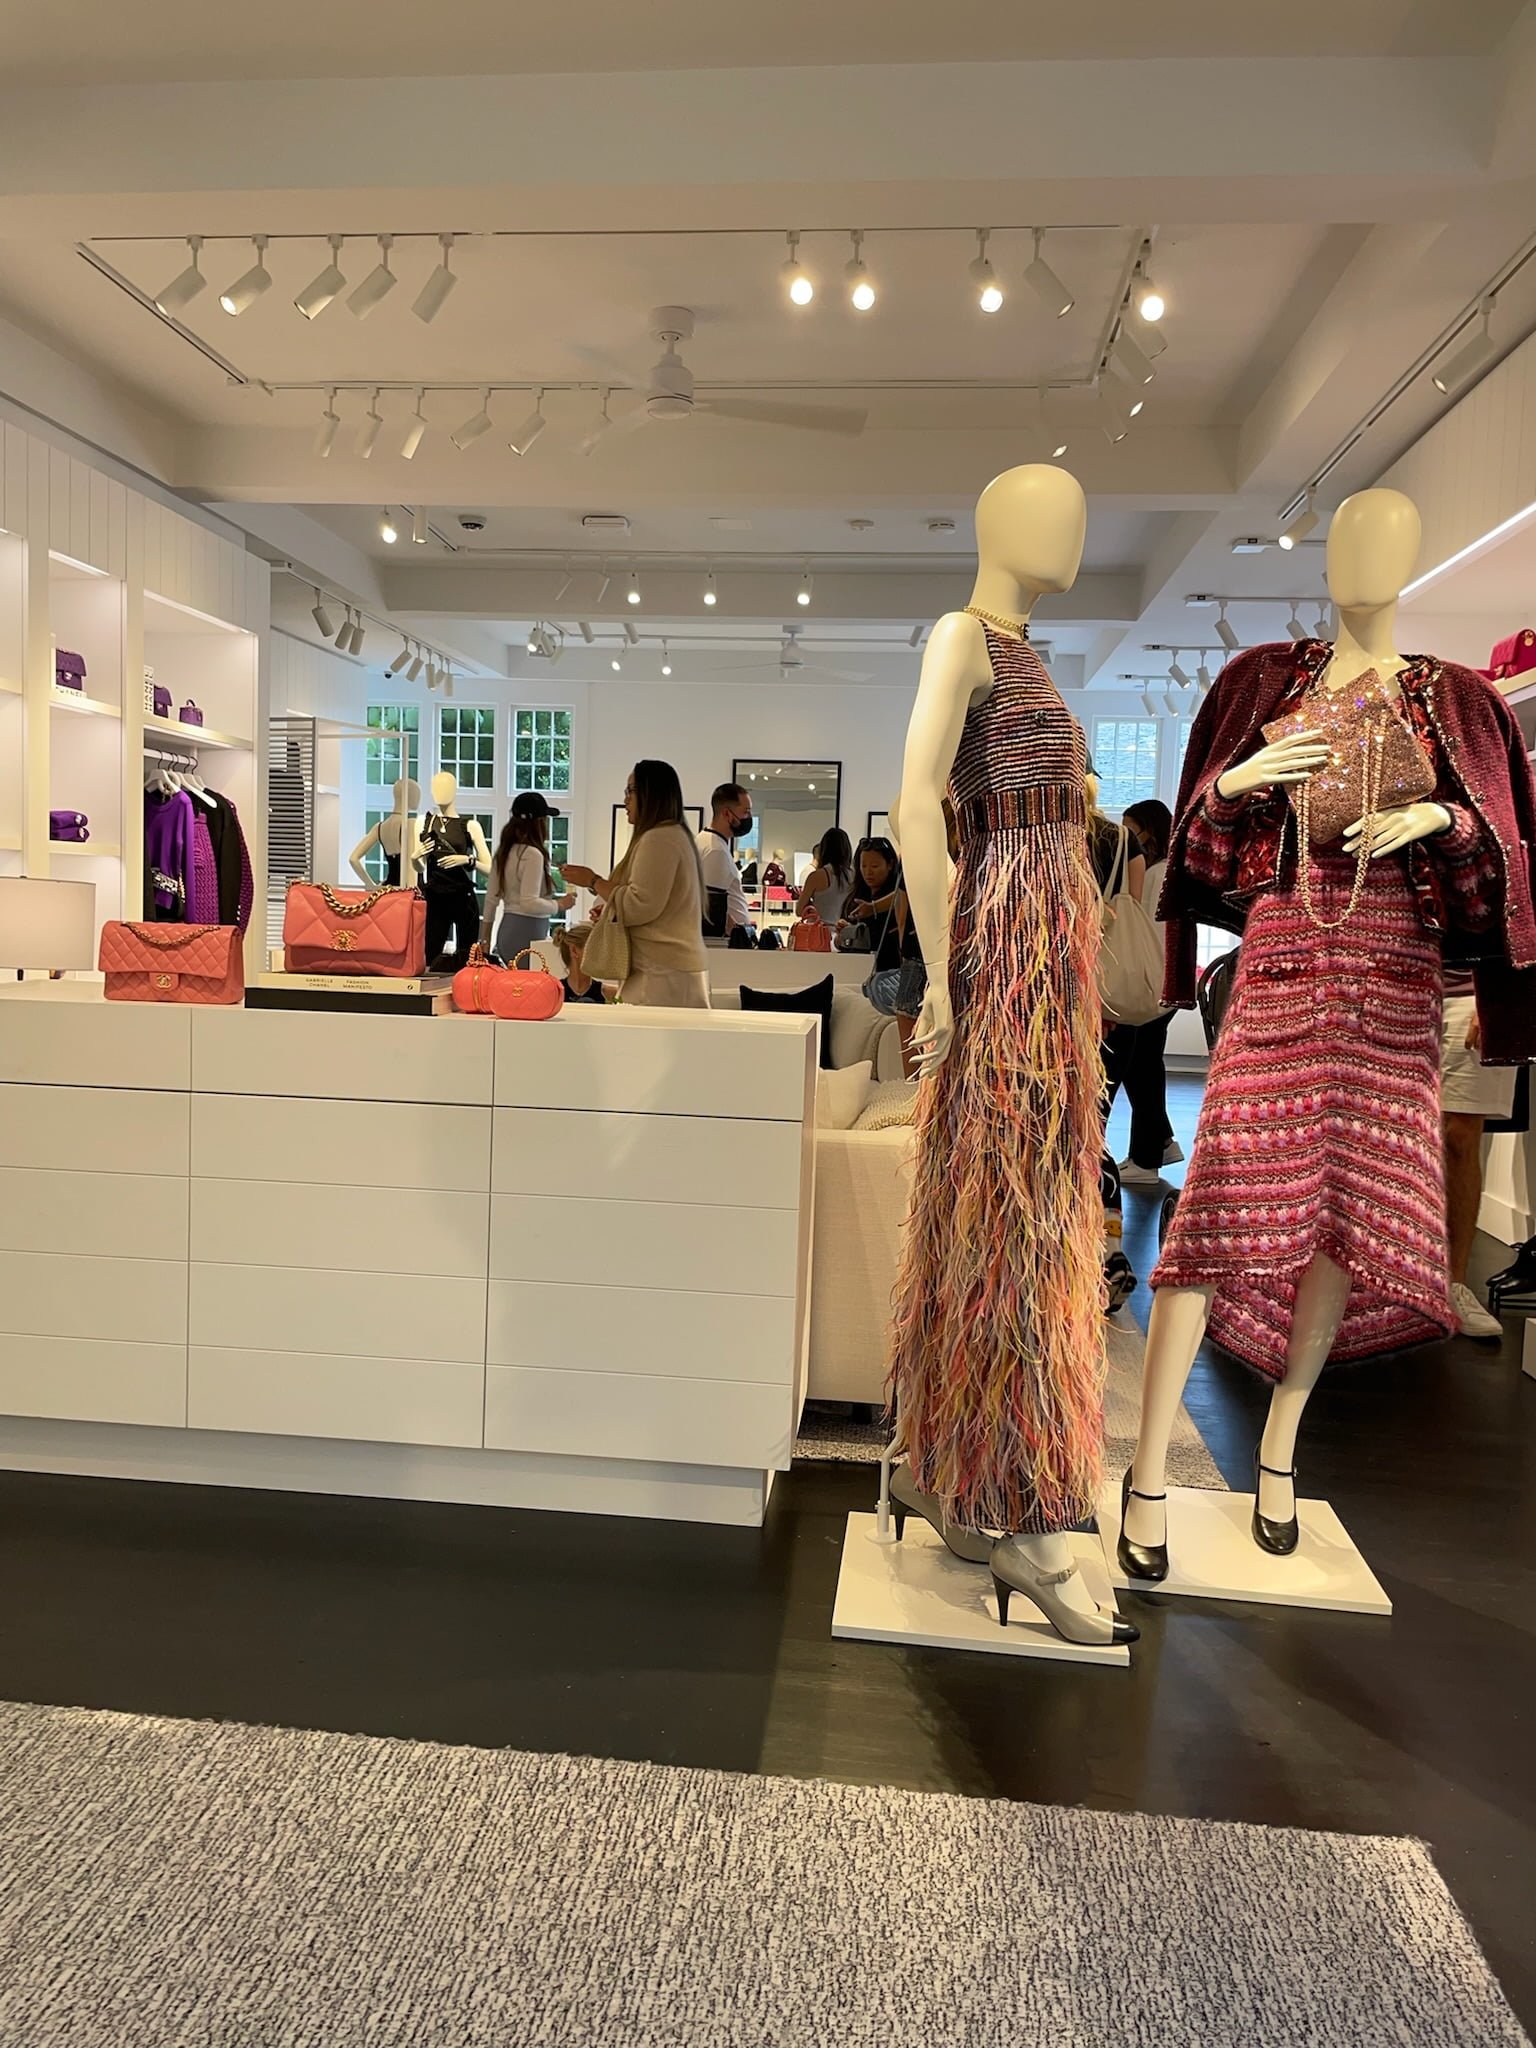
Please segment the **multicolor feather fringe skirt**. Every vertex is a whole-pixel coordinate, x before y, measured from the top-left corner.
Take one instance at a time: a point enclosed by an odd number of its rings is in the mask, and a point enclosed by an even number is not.
[[[1014,1534],[1068,1530],[1090,1516],[1101,1475],[1104,1379],[1100,1017],[1097,990],[1099,902],[1082,825],[1064,822],[1006,827],[962,842],[955,885],[950,974],[956,1029],[946,1062],[921,1093],[917,1122],[915,1183],[897,1286],[889,1390],[912,1475],[959,1526]]]

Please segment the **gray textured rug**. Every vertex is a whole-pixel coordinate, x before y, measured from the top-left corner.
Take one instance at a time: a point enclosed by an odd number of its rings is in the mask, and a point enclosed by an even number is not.
[[[714,1772],[8,1705],[0,1714],[0,2041],[26,2048],[761,2048],[1271,2048],[1515,2047],[1526,2042],[1425,1850],[1416,1842],[1110,1814]]]
[[[1140,1387],[1145,1344],[1144,1334],[1123,1310],[1124,1321],[1109,1320],[1106,1325],[1109,1366],[1105,1400],[1106,1439],[1105,1462],[1107,1474],[1116,1479],[1132,1459],[1139,1416]],[[883,1422],[866,1423],[808,1404],[802,1419],[793,1456],[812,1462],[877,1463],[891,1432]],[[1173,1485],[1220,1490],[1229,1490],[1195,1424],[1181,1405],[1169,1447],[1168,1478]]]

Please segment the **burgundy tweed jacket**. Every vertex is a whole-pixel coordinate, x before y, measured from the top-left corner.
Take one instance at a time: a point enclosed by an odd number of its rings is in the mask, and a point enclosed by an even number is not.
[[[1406,850],[1425,925],[1440,929],[1447,964],[1471,967],[1486,1065],[1510,1065],[1536,1060],[1536,792],[1523,735],[1499,692],[1473,670],[1417,656],[1399,680],[1419,715],[1413,721],[1436,740],[1437,797],[1452,811],[1453,828]],[[1282,796],[1223,802],[1212,786],[1220,774],[1263,744],[1261,730],[1305,673],[1320,671],[1330,651],[1323,642],[1262,645],[1236,656],[1222,671],[1191,727],[1158,915],[1167,924],[1165,1001],[1186,1008],[1195,1000],[1197,926],[1202,923],[1241,933],[1249,897],[1274,881],[1284,854],[1288,802]]]

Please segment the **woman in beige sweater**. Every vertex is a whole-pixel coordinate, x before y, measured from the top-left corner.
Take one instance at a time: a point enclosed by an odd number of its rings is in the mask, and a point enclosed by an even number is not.
[[[596,892],[609,906],[609,912],[629,933],[632,969],[621,990],[620,1002],[659,1007],[710,1008],[706,956],[702,940],[703,887],[696,841],[685,823],[681,786],[674,767],[662,761],[637,761],[623,795],[633,835],[630,848],[610,878],[599,877],[589,868],[565,862],[563,872],[568,880]]]

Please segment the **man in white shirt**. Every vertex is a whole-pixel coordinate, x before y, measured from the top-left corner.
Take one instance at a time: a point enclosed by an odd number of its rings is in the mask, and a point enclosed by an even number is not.
[[[697,837],[705,891],[705,936],[729,936],[735,929],[751,930],[751,913],[741,876],[731,852],[733,841],[750,833],[753,823],[752,798],[747,790],[737,783],[725,783],[716,788],[711,797],[711,823]]]

